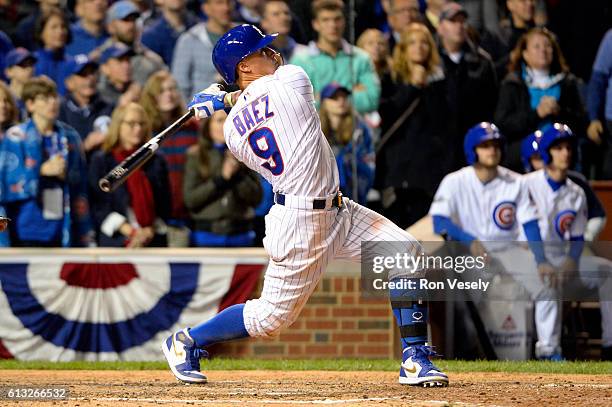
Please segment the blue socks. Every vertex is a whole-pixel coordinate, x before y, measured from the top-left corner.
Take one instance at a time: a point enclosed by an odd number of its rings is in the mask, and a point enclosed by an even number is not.
[[[244,324],[243,315],[244,304],[238,304],[227,308],[209,320],[193,328],[188,330],[197,347],[202,348],[211,345],[215,343],[244,338],[249,336]]]

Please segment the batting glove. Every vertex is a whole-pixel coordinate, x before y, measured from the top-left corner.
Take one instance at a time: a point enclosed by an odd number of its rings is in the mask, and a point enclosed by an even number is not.
[[[213,84],[205,90],[194,95],[187,107],[189,109],[194,109],[195,115],[197,118],[202,119],[210,117],[216,111],[225,109],[225,97],[227,92],[221,90],[221,85],[217,84]]]

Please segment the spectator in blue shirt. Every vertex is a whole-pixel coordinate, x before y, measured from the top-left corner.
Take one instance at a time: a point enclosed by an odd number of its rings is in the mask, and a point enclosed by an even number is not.
[[[71,25],[70,29],[72,40],[66,47],[66,52],[70,55],[74,55],[85,54],[94,59],[97,57],[96,52],[92,53],[95,49],[104,43],[107,39],[108,35],[105,29],[105,20],[108,4],[108,0],[77,0],[75,6],[75,13],[80,19]]]
[[[19,46],[7,54],[5,61],[6,67],[4,71],[5,74],[9,80],[9,86],[12,94],[19,109],[20,117],[24,122],[27,117],[27,112],[22,97],[23,86],[28,80],[32,78],[36,61],[36,57],[26,49]]]
[[[597,144],[602,151],[603,162],[603,167],[598,177],[606,179],[612,179],[612,63],[612,29],[608,30],[601,43],[594,64],[588,90],[587,106],[590,122],[587,130],[587,134],[590,140]],[[607,128],[607,138],[605,137],[604,124],[604,120]]]
[[[69,66],[74,62],[73,58],[65,54],[65,46],[70,40],[70,36],[68,20],[65,14],[59,9],[53,9],[41,16],[36,25],[36,39],[41,44],[41,48],[35,52],[37,59],[35,67],[35,75],[45,75],[52,79],[56,84],[58,92],[62,97],[65,93],[65,88],[64,81],[68,75]]]
[[[57,120],[59,109],[59,99],[55,84],[48,78],[42,77],[30,79],[24,86],[23,97],[31,117],[28,121],[10,128],[0,143],[0,154],[12,157],[10,169],[6,164],[0,167],[0,204],[5,207],[9,216],[14,221],[11,236],[12,246],[45,247],[59,247],[84,246],[90,243],[91,223],[89,213],[87,195],[87,173],[80,138],[74,129]]]
[[[110,121],[113,106],[100,98],[97,90],[98,66],[96,62],[85,59],[72,65],[70,74],[66,80],[67,95],[61,102],[59,119],[73,127],[80,135],[87,156],[100,147],[105,138]]]
[[[193,26],[198,23],[198,18],[186,9],[186,0],[158,0],[158,6],[162,14],[152,22],[144,31],[141,40],[143,44],[154,52],[161,56],[165,64],[171,66],[173,54],[176,42],[181,34]]]

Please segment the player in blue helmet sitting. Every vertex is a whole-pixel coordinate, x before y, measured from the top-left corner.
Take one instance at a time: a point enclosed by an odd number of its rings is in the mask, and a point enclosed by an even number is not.
[[[584,234],[585,242],[597,240],[598,236],[605,226],[606,222],[606,213],[603,205],[593,190],[585,177],[579,172],[572,170],[567,170],[567,177],[582,188],[586,196],[587,202],[587,216],[588,220]],[[542,137],[542,132],[539,130],[528,135],[523,141],[521,145],[521,159],[526,173],[539,170],[546,166],[539,151],[539,141]]]
[[[559,123],[555,123],[542,132],[528,137],[532,151],[536,151],[543,164],[543,168],[525,175],[525,184],[540,215],[539,223],[546,254],[556,269],[555,273],[557,286],[567,288],[568,284],[575,285],[580,284],[591,289],[598,289],[600,299],[608,300],[612,291],[612,262],[606,259],[592,256],[582,256],[588,217],[587,198],[584,190],[568,176],[572,163],[575,146],[575,138],[569,126]],[[612,301],[601,301],[602,327],[602,359],[612,359]],[[533,153],[528,154],[528,145],[523,145],[524,164],[538,165]],[[573,242],[567,247],[559,242]],[[573,277],[579,272],[579,280]],[[560,329],[560,320],[559,326],[554,329]]]
[[[219,39],[213,51],[213,64],[228,84],[236,83],[241,90],[227,94],[215,85],[195,95],[188,107],[195,110],[198,117],[209,117],[215,110],[228,109],[229,113],[224,125],[224,137],[229,150],[241,161],[264,177],[273,187],[275,203],[266,217],[266,235],[263,242],[270,259],[260,298],[229,307],[208,321],[194,327],[181,329],[162,342],[162,349],[173,373],[181,382],[202,383],[208,379],[200,370],[199,358],[204,352],[203,348],[218,342],[248,337],[274,337],[294,322],[319,282],[328,263],[335,258],[361,261],[361,245],[363,241],[393,242],[396,252],[415,256],[422,252],[421,245],[409,234],[382,216],[341,195],[339,191],[339,174],[334,154],[322,131],[311,81],[302,68],[294,65],[282,65],[281,55],[267,47],[277,35],[264,35],[254,26],[245,24],[231,29]],[[404,349],[399,381],[403,384],[429,386],[447,386],[449,377],[433,365],[429,357],[435,354],[427,344],[427,305],[421,301],[396,301],[391,304],[400,329]],[[421,269],[414,268],[409,272],[420,273]],[[390,279],[396,270],[390,269]]]
[[[468,166],[447,175],[442,181],[436,193],[430,212],[433,218],[434,232],[465,244],[473,256],[482,256],[486,254],[490,261],[490,271],[509,274],[529,291],[531,298],[535,299],[535,315],[537,335],[536,354],[537,358],[560,359],[560,332],[553,330],[560,317],[559,303],[551,300],[552,294],[545,282],[554,271],[546,257],[542,246],[537,212],[526,191],[522,176],[500,165],[504,144],[504,137],[493,123],[483,122],[471,128],[466,134],[464,141],[464,152]],[[529,243],[529,249],[517,242],[526,239]]]

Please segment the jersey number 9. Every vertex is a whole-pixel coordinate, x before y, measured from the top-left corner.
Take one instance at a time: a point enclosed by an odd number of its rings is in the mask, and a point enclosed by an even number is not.
[[[273,133],[269,128],[263,127],[252,132],[248,137],[249,143],[254,153],[259,157],[266,160],[261,166],[270,171],[273,175],[278,176],[283,172],[284,168],[283,160]]]

